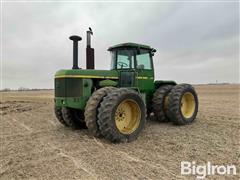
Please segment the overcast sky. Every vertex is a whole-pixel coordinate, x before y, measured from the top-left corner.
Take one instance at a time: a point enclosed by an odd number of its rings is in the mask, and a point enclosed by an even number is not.
[[[3,37],[2,41],[3,49],[2,69],[3,71],[3,88],[16,88],[20,87],[37,88],[53,88],[53,83],[54,73],[60,69],[67,69],[72,67],[72,42],[67,38],[73,34],[79,35],[84,39],[79,44],[79,66],[85,68],[86,31],[88,27],[92,27],[94,34],[92,41],[93,46],[95,49],[95,59],[96,69],[110,69],[110,57],[107,48],[112,45],[124,42],[133,42],[147,44],[158,50],[154,57],[155,73],[156,79],[171,79],[175,80],[179,83],[183,82],[190,83],[201,83],[228,82],[235,83],[239,82],[239,11],[237,2],[225,3],[219,2],[211,3],[207,2],[189,3],[73,3],[17,3],[12,3],[3,3],[2,13]]]

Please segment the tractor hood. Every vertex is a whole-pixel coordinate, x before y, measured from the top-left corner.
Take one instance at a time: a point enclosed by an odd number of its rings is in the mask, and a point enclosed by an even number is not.
[[[94,78],[99,79],[118,79],[118,71],[114,70],[102,70],[84,69],[71,69],[67,70],[60,70],[56,72],[55,77],[56,78],[83,78],[90,79]]]

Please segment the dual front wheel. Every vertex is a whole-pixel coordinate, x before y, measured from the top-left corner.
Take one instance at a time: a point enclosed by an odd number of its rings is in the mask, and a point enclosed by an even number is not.
[[[136,139],[144,127],[146,119],[146,114],[145,105],[142,99],[136,91],[124,88],[120,88],[112,91],[108,95],[104,97],[98,109],[97,122],[102,135],[107,139],[113,142],[129,142]]]

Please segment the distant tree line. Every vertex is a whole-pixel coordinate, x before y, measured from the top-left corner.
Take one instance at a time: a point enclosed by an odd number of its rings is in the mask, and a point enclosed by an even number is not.
[[[0,91],[1,92],[16,91],[33,91],[48,90],[54,90],[52,89],[48,88],[50,89],[44,88],[30,88],[20,87],[17,89],[5,88],[1,90]]]
[[[4,92],[11,91],[11,89],[9,88],[5,88],[0,91]]]

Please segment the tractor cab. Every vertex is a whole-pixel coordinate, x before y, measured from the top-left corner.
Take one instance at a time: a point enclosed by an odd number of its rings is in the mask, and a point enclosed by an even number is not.
[[[156,51],[156,50],[152,48],[149,46],[140,44],[132,43],[122,43],[124,44],[119,44],[111,47],[108,49],[111,53],[111,69],[118,70],[130,69],[141,70],[153,70],[153,66],[152,57]]]
[[[111,53],[111,69],[113,70],[117,70],[119,73],[119,83],[120,87],[137,87],[141,86],[141,90],[145,91],[148,89],[152,89],[154,77],[153,64],[152,56],[157,51],[149,46],[140,44],[132,43],[122,43],[124,44],[119,44],[111,47],[108,49]]]

